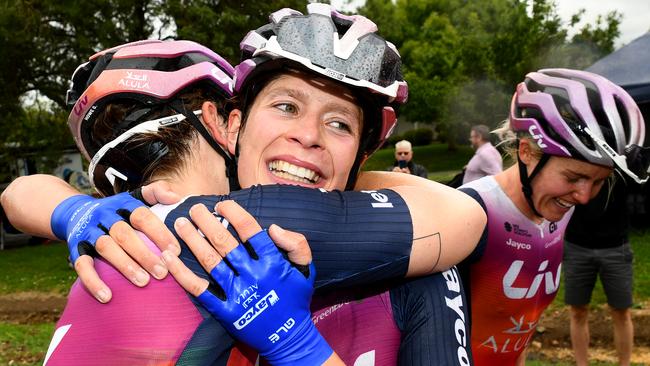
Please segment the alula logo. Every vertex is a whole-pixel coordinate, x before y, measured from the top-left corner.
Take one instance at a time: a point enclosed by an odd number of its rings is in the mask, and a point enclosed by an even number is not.
[[[542,287],[544,292],[548,295],[555,293],[559,287],[561,268],[561,263],[556,269],[555,274],[551,271],[547,271],[549,261],[547,260],[540,263],[530,284],[528,287],[514,287],[515,283],[521,284],[529,276],[524,276],[518,281],[517,281],[525,265],[524,261],[520,260],[515,260],[510,266],[503,279],[503,288],[505,296],[511,299],[526,299],[534,297]],[[530,273],[530,269],[524,269],[524,275],[526,272]],[[545,286],[541,286],[543,281]]]

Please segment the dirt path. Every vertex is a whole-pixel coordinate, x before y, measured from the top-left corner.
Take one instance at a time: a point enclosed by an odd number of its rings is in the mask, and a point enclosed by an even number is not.
[[[531,345],[529,359],[541,359],[551,361],[563,361],[568,362],[573,360],[571,348],[569,328],[569,315],[567,310],[564,308],[560,310],[545,313],[539,324],[537,333]],[[617,359],[613,344],[613,334],[611,317],[606,306],[591,308],[590,315],[590,324],[591,344],[590,353],[592,361],[599,361],[616,363]],[[633,353],[632,362],[636,364],[650,365],[650,303],[646,303],[639,309],[632,309],[635,337],[635,347]]]
[[[24,293],[8,295],[0,295],[0,321],[13,323],[28,324],[57,321],[65,304],[65,297],[61,295],[28,292]],[[538,359],[553,362],[572,362],[572,355],[570,347],[569,318],[566,308],[552,312],[547,312],[540,322],[537,333],[531,345],[529,359]],[[590,316],[590,329],[593,346],[590,350],[593,360],[616,363],[616,356],[613,346],[611,318],[605,306],[592,309]],[[636,364],[650,365],[650,303],[643,304],[643,309],[633,309],[633,319],[635,327],[635,348],[632,362]]]

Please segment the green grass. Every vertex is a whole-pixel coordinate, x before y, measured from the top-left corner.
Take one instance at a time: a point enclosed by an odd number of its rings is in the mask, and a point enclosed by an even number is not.
[[[0,295],[11,293],[31,291],[51,293],[66,294],[71,284],[76,278],[76,273],[69,268],[66,260],[68,253],[67,246],[60,242],[52,242],[43,245],[14,248],[0,251]]]
[[[457,151],[449,151],[447,144],[434,143],[430,145],[413,147],[414,154],[413,161],[426,167],[429,172],[460,171],[467,163],[474,153],[470,146],[458,146]],[[377,151],[364,165],[364,170],[384,170],[393,165],[394,159],[394,148],[388,148]]]
[[[0,322],[0,365],[38,365],[42,364],[49,342],[54,330],[54,323],[28,324],[13,324]]]

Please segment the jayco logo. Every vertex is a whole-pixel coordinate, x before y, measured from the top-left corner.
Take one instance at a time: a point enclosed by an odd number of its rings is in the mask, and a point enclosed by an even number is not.
[[[506,245],[516,248],[517,250],[522,249],[529,250],[531,249],[531,245],[526,243],[518,242],[511,239],[513,238],[508,238],[507,242],[506,240]]]
[[[277,295],[274,290],[272,290],[266,295],[245,313],[236,321],[233,324],[237,330],[241,330],[249,324],[264,311],[269,307],[273,305],[279,301],[279,297]]]
[[[538,129],[539,128],[535,125],[531,125],[529,128],[529,132],[533,139],[535,139],[537,143],[540,148],[546,148],[547,146],[543,141],[543,136],[541,133],[537,133],[534,131]]]
[[[561,263],[557,268],[555,275],[555,277],[551,271],[546,271],[548,264],[548,260],[543,261],[539,266],[531,284],[529,288],[521,287],[514,287],[513,285],[516,281],[524,265],[524,261],[520,260],[515,260],[506,273],[503,279],[503,288],[505,296],[511,299],[516,299],[531,298],[536,295],[543,280],[545,281],[544,291],[548,295],[555,293],[559,287],[561,268]]]

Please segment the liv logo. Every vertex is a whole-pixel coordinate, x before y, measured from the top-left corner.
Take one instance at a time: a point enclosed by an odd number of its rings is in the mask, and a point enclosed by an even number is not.
[[[86,95],[84,95],[84,97],[78,101],[74,107],[74,111],[75,115],[79,116],[82,112],[85,107],[88,103],[88,96]]]
[[[505,296],[511,299],[516,299],[531,298],[536,295],[543,280],[544,280],[544,290],[546,294],[552,294],[556,292],[559,287],[561,268],[561,263],[557,268],[555,276],[552,271],[546,271],[548,264],[548,260],[541,262],[533,279],[529,287],[514,287],[513,284],[517,281],[525,262],[521,260],[517,260],[513,262],[503,278],[503,288]]]
[[[529,128],[529,132],[533,139],[535,139],[537,143],[540,148],[546,148],[547,146],[543,141],[543,134],[539,133],[534,132],[539,129],[536,125],[531,125]]]

